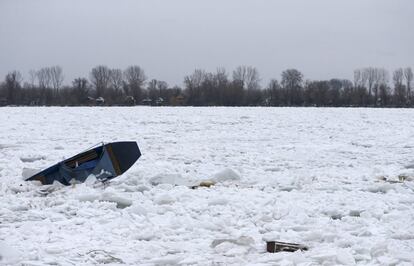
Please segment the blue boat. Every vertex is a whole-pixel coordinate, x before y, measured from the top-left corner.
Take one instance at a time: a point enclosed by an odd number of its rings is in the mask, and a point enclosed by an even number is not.
[[[132,141],[126,141],[124,142],[115,142],[104,144],[74,156],[56,164],[26,179],[28,181],[38,180],[44,185],[52,184],[55,180],[65,185],[69,185],[75,183],[83,183],[90,175],[94,175],[100,181],[104,182],[123,174],[138,160],[141,155],[139,148],[136,142]]]

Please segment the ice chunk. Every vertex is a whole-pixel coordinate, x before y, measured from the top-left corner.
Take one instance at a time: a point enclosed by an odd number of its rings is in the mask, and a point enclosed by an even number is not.
[[[27,157],[22,157],[19,159],[23,162],[34,162],[40,160],[44,160],[47,158],[44,156],[29,156]]]
[[[136,187],[136,190],[140,192],[149,191],[150,190],[147,186],[143,185],[140,185]]]
[[[387,243],[378,243],[371,248],[370,252],[372,257],[378,257],[383,255],[388,252],[388,248]]]
[[[115,202],[118,209],[119,208],[124,208],[132,205],[132,200],[119,196],[111,192],[105,192],[101,195],[100,200],[100,201],[104,201]]]
[[[240,236],[239,238],[233,239],[216,239],[211,243],[211,247],[215,248],[216,247],[221,244],[227,242],[239,245],[250,246],[254,245],[254,239],[248,236]]]
[[[82,202],[86,202],[87,201],[92,202],[99,199],[100,197],[98,193],[82,193],[84,194],[80,194],[76,196],[77,199]]]
[[[236,181],[241,179],[240,175],[233,170],[227,168],[217,173],[213,176],[212,180],[216,182],[235,181]]]
[[[412,252],[402,251],[394,250],[392,253],[395,258],[405,261],[409,261],[414,262],[414,254]]]
[[[340,219],[342,219],[343,215],[338,209],[332,208],[330,209],[328,209],[324,211],[324,214],[335,220]]]
[[[129,211],[129,212],[140,215],[145,216],[146,216],[148,212],[142,205],[138,204],[134,204],[128,209]]]
[[[26,179],[40,172],[41,170],[42,169],[27,168],[23,168],[22,173],[23,180],[24,179]]]
[[[302,265],[300,264],[304,263],[310,262],[310,260],[304,256],[304,253],[300,251],[296,251],[287,257],[288,260],[294,263],[294,265]]]
[[[179,174],[159,174],[149,179],[149,181],[152,185],[156,186],[162,184],[179,185],[186,186],[190,186],[194,185],[195,182],[187,178],[186,178]]]
[[[376,259],[380,262],[381,265],[396,265],[399,261],[400,260],[387,256],[381,256]]]
[[[0,241],[0,264],[3,265],[11,265],[17,262],[19,258],[19,254],[18,251],[8,245],[6,242]]]
[[[337,257],[337,252],[336,252],[333,250],[325,250],[327,251],[322,251],[318,254],[311,256],[311,257],[319,263],[328,265],[329,264],[333,265],[334,263],[332,262],[336,261]]]
[[[212,206],[213,205],[224,205],[228,204],[228,200],[224,198],[218,198],[214,199],[210,199],[208,203],[208,205]]]
[[[88,176],[84,183],[89,186],[91,186],[95,184],[96,182],[97,184],[97,179],[95,175],[92,174]]]
[[[164,256],[161,258],[154,258],[149,261],[155,265],[160,265],[158,266],[165,265],[177,265],[183,258],[183,257],[176,255],[166,255],[168,256]]]
[[[369,192],[376,193],[387,193],[389,190],[394,189],[394,185],[392,184],[388,184],[388,183],[386,184],[374,185],[370,187],[367,189]]]
[[[173,197],[168,194],[163,194],[159,196],[153,201],[157,204],[161,205],[166,204],[170,204],[176,201],[175,200]]]
[[[345,249],[341,249],[337,251],[337,259],[338,263],[340,263],[344,265],[354,265],[356,264],[355,260],[350,251],[351,250]]]
[[[153,185],[166,184],[164,183],[171,184],[175,184],[175,180],[177,179],[181,179],[182,178],[181,175],[175,174],[159,174],[155,176],[151,178],[150,178],[149,182]]]
[[[96,262],[99,264],[124,264],[124,261],[123,263],[122,259],[116,257],[112,254],[104,250],[93,250],[89,252],[88,251],[87,255],[94,259],[92,260]]]
[[[319,230],[313,230],[315,231],[305,232],[303,238],[306,241],[322,241],[322,240],[324,236],[323,232]]]
[[[352,217],[360,217],[362,212],[364,211],[362,210],[350,210],[348,215]]]

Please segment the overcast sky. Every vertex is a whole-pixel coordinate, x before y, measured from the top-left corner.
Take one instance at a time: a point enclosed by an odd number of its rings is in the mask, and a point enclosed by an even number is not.
[[[414,66],[414,0],[209,0],[29,0],[0,0],[0,76],[1,80],[11,70],[20,70],[26,79],[30,69],[38,69],[43,66],[60,65],[64,71],[66,84],[76,77],[83,76],[88,77],[91,67],[101,64],[114,68],[123,68],[135,64],[143,67],[148,77],[167,81],[171,85],[182,85],[183,77],[197,68],[213,71],[218,67],[225,67],[230,73],[237,65],[249,65],[257,67],[262,77],[262,86],[271,78],[279,78],[282,71],[288,68],[298,68],[308,79],[351,78],[354,68],[369,66],[384,67],[391,70],[397,67]]]

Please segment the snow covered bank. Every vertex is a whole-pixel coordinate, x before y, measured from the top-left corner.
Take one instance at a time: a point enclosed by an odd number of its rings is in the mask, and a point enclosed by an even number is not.
[[[102,263],[141,265],[209,265],[214,264],[255,265],[331,265],[335,264],[410,265],[414,264],[414,182],[414,110],[402,109],[229,108],[137,108],[0,108],[0,263],[36,265],[49,264],[72,265],[86,265]],[[97,186],[90,182],[72,187],[55,186],[45,187],[22,181],[23,168],[39,169],[75,154],[101,141],[136,140],[140,146],[143,155],[127,173],[113,180],[109,186]],[[276,240],[306,244],[311,250],[301,253],[265,253],[265,240]],[[189,188],[204,180],[215,181],[211,187]]]

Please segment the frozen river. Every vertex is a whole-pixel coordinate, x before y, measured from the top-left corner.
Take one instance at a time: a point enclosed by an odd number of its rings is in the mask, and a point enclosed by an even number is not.
[[[354,265],[414,265],[414,109],[270,108],[204,108],[96,107],[75,108],[41,107],[35,108],[3,107],[0,113],[0,263],[32,265],[86,265],[103,263],[141,265]],[[42,169],[100,142],[113,142],[123,140],[137,141],[143,155],[130,170],[105,187],[89,182],[71,187],[63,187],[56,184],[46,189],[35,182],[24,182],[22,175],[26,168]],[[276,240],[306,244],[310,249],[305,252],[269,254],[265,252],[265,240]],[[203,180],[212,180],[217,183],[214,187],[194,189],[188,187]]]

